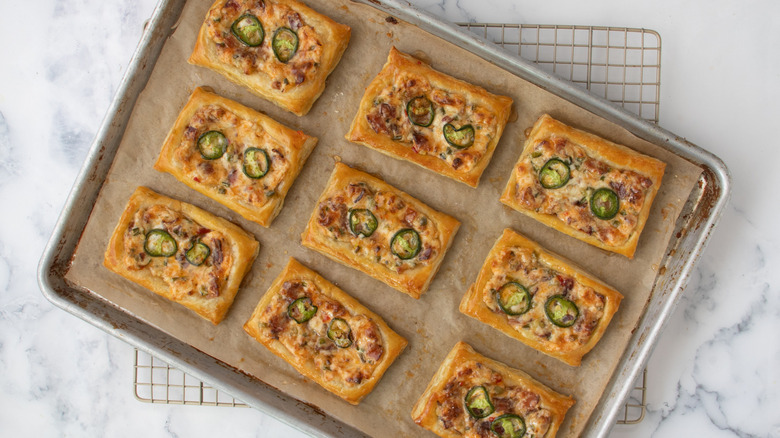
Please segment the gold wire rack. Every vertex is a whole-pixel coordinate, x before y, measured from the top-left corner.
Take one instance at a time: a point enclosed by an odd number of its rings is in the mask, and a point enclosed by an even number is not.
[[[661,41],[659,33],[647,29],[610,27],[477,23],[458,23],[461,27],[499,45],[506,50],[538,64],[543,69],[583,87],[595,94],[620,105],[643,118],[657,123],[659,118]],[[241,407],[247,405],[152,356],[136,349],[134,369],[135,397],[140,401],[149,403]],[[645,369],[631,390],[622,415],[617,419],[617,424],[635,424],[642,421],[646,413],[647,370]]]

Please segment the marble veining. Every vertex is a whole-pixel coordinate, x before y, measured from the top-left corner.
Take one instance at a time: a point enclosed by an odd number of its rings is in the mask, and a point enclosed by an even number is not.
[[[773,130],[780,112],[780,59],[775,53],[780,44],[780,2],[756,0],[747,7],[727,0],[681,2],[669,0],[633,2],[630,7],[620,0],[537,2],[510,0],[413,0],[415,5],[445,20],[631,26],[658,30],[663,40],[661,125],[722,157],[733,173],[733,198],[689,280],[687,289],[648,363],[648,412],[642,424],[614,427],[611,437],[780,437],[780,273],[780,235],[777,231],[778,197],[772,190],[780,180],[771,167],[780,157]],[[119,84],[156,1],[41,0],[32,7],[27,2],[2,2],[0,7],[3,17],[27,17],[5,20],[0,30],[0,39],[6,42],[0,76],[0,203],[5,206],[0,233],[0,436],[134,436],[163,437],[236,436],[305,436],[254,409],[153,405],[137,402],[132,393],[132,347],[49,304],[39,291],[35,276],[37,263],[87,151]]]

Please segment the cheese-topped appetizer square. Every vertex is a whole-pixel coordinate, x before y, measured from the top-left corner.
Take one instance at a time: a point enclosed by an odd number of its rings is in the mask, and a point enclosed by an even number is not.
[[[533,348],[573,366],[579,366],[583,356],[591,350],[601,338],[623,298],[621,294],[578,268],[545,250],[537,244],[507,228],[490,251],[475,283],[462,299],[459,308],[461,312],[493,327]]]
[[[440,266],[460,223],[452,217],[431,208],[416,199],[373,176],[338,162],[302,236],[302,245],[318,251],[335,260],[363,272],[412,297],[418,298],[425,292]]]
[[[155,166],[157,170],[169,173],[188,186],[237,212],[247,219],[268,227],[281,210],[286,195],[309,155],[317,143],[317,139],[286,127],[267,116],[240,104],[200,88],[196,88],[181,112],[167,137]]]
[[[358,404],[374,387],[388,368],[407,345],[407,341],[388,327],[380,317],[315,272],[291,258],[288,264],[259,302],[253,314],[244,326],[244,330],[272,352],[287,362],[303,375],[352,404]]]
[[[523,372],[476,353],[468,344],[459,341],[447,356],[413,409],[412,418],[417,424],[443,437],[537,437],[554,438],[568,410],[575,402],[573,398],[557,393]]]
[[[190,63],[211,68],[235,83],[248,87],[254,93],[299,116],[305,115],[324,90],[327,76],[334,70],[347,46],[350,38],[350,27],[338,23],[295,0],[216,0],[210,8],[198,35],[194,51],[189,59]]]
[[[217,325],[224,318],[236,295],[241,281],[250,268],[258,252],[259,244],[251,235],[232,223],[189,204],[160,195],[144,187],[139,187],[132,195],[112,235],[104,257],[104,265],[109,269],[165,298],[189,308],[202,317]]]
[[[570,127],[545,114],[534,124],[521,155],[513,170],[501,199],[502,203],[547,225],[576,238],[603,249],[633,258],[641,232],[649,215],[652,202],[660,187],[666,163],[590,134]]]
[[[407,160],[473,187],[477,186],[482,173],[489,163],[511,111],[512,99],[492,94],[481,88],[436,71],[423,62],[392,48],[386,64],[366,90],[346,138],[397,158]]]

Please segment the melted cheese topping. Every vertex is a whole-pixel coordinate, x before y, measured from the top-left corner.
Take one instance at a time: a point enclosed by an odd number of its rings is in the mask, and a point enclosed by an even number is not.
[[[175,161],[181,168],[183,174],[219,195],[231,198],[250,207],[264,206],[272,197],[276,196],[291,164],[286,158],[287,150],[280,144],[259,125],[239,117],[227,109],[219,105],[208,105],[196,110],[184,131],[183,139],[174,152]],[[250,147],[262,148],[269,156],[270,168],[267,174],[258,179],[249,178],[243,171],[243,154]],[[224,154],[218,159],[207,160],[202,157],[198,145],[198,139],[204,133],[212,130],[221,132],[228,139],[228,145]]]
[[[522,417],[526,425],[526,437],[544,437],[549,429],[552,420],[550,411],[546,409],[540,395],[528,389],[508,384],[500,373],[477,361],[467,361],[456,368],[452,376],[440,391],[434,394],[432,398],[437,401],[436,413],[442,427],[467,437],[495,437],[490,427],[492,421],[504,414],[513,414]],[[465,398],[470,389],[476,386],[482,386],[487,390],[491,403],[495,409],[493,413],[482,419],[475,419],[469,414],[465,404]]]
[[[523,158],[516,166],[516,197],[523,207],[536,212],[555,216],[573,228],[593,236],[608,245],[618,246],[626,242],[637,228],[639,215],[644,205],[647,193],[653,183],[651,179],[634,171],[615,168],[588,155],[582,146],[569,142],[564,138],[553,136],[537,143],[530,152],[526,151]],[[544,189],[539,181],[539,171],[550,158],[557,158],[569,164],[570,172],[570,179],[566,185],[557,189]],[[593,193],[600,188],[609,188],[618,195],[620,205],[618,213],[613,219],[604,220],[597,217],[590,211],[590,199]]]
[[[282,287],[274,296],[259,318],[261,330],[266,337],[277,340],[296,357],[299,363],[310,363],[320,370],[324,381],[329,382],[335,379],[350,387],[355,387],[372,376],[384,352],[384,344],[378,327],[367,315],[351,313],[338,302],[322,293],[312,281],[300,280],[289,280],[284,283]],[[346,321],[351,330],[353,343],[348,348],[339,348],[327,335],[329,323],[333,318],[340,318]],[[315,315],[305,323],[298,323],[288,315],[288,307],[295,300],[307,296],[318,309]]]
[[[147,270],[154,276],[164,281],[169,287],[171,298],[175,300],[195,295],[205,299],[218,297],[225,286],[233,263],[231,243],[222,233],[204,227],[180,213],[162,205],[155,205],[138,210],[125,231],[124,238],[125,266],[133,271]],[[153,257],[145,252],[144,247],[147,232],[156,229],[165,230],[176,241],[178,248],[176,253],[169,257]],[[210,255],[200,267],[190,264],[186,259],[186,253],[197,241],[209,246]]]
[[[206,18],[208,36],[216,44],[216,52],[221,62],[241,68],[246,75],[262,73],[270,78],[272,88],[284,92],[306,81],[317,73],[323,53],[321,38],[313,27],[307,24],[299,13],[287,6],[269,1],[257,0],[226,0],[222,7],[210,10]],[[231,27],[236,19],[247,13],[254,15],[261,22],[265,35],[261,44],[255,47],[248,46],[239,40],[231,31]],[[295,31],[299,41],[297,51],[287,63],[280,62],[273,53],[272,40],[275,32],[282,27]]]
[[[354,254],[367,262],[380,264],[394,272],[401,273],[421,265],[426,265],[440,254],[443,244],[437,228],[427,216],[392,192],[376,189],[363,182],[355,182],[331,193],[329,197],[318,205],[317,223],[331,239],[349,246]],[[403,260],[391,252],[391,242],[397,231],[411,227],[419,234],[421,241],[419,254],[409,259]],[[352,233],[349,224],[349,213],[350,209],[367,209],[377,218],[377,228],[369,237]]]
[[[425,77],[406,73],[399,73],[394,78],[393,83],[374,98],[373,106],[366,115],[367,120],[372,129],[379,134],[385,134],[393,140],[410,148],[417,154],[435,156],[447,163],[454,169],[465,173],[470,171],[486,153],[489,144],[496,135],[497,125],[497,116],[482,106],[468,101],[466,96],[440,88],[435,88]],[[425,96],[434,106],[434,121],[427,127],[413,125],[409,119],[406,110],[408,102],[419,96]],[[475,135],[473,144],[465,149],[458,149],[451,146],[444,137],[443,128],[448,123],[459,129],[469,124],[473,126]]]
[[[559,273],[540,262],[537,256],[531,249],[525,248],[510,247],[504,249],[490,261],[492,276],[482,292],[484,303],[494,312],[506,317],[510,325],[524,336],[544,344],[544,348],[549,351],[569,351],[580,347],[588,342],[604,313],[605,297],[590,287],[583,286],[572,277]],[[527,289],[532,298],[531,309],[521,315],[508,315],[501,308],[497,300],[497,292],[505,283],[515,281]],[[559,327],[552,323],[546,315],[544,307],[548,299],[556,295],[562,295],[577,306],[579,314],[573,325],[566,327]]]

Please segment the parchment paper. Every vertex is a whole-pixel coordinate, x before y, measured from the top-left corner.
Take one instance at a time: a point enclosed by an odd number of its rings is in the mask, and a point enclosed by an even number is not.
[[[339,66],[329,78],[327,88],[308,115],[298,118],[204,68],[186,63],[211,0],[191,0],[184,8],[179,25],[169,38],[147,86],[138,99],[124,137],[82,237],[66,280],[88,292],[98,295],[177,338],[373,436],[425,436],[429,434],[410,420],[410,409],[456,341],[465,340],[483,354],[523,370],[558,391],[573,396],[578,401],[567,415],[560,436],[578,436],[604,389],[649,299],[651,287],[678,215],[699,174],[699,168],[455,46],[403,22],[398,23],[373,8],[343,0],[306,0],[315,9],[352,28],[351,42]],[[500,204],[499,196],[522,149],[525,131],[544,111],[567,123],[663,160],[668,167],[634,260],[612,255],[546,227]],[[366,86],[380,70],[392,45],[431,62],[434,68],[513,98],[517,118],[508,125],[477,190],[343,139]],[[285,124],[321,139],[287,196],[284,208],[268,230],[251,222],[152,168],[168,130],[195,86],[209,86],[222,95],[266,113]],[[226,319],[217,326],[105,269],[101,262],[110,235],[131,193],[140,185],[196,205],[232,221],[254,234],[261,244],[260,252]],[[491,246],[507,226],[571,259],[624,294],[625,300],[600,343],[576,369],[544,355],[457,311],[459,301],[473,282]],[[325,276],[381,316],[410,344],[360,406],[352,406],[307,380],[243,332],[242,327],[262,295],[287,262],[291,256]],[[429,291],[419,301],[301,246],[299,237],[334,166],[334,159],[372,173],[430,205],[459,219],[463,223]]]

